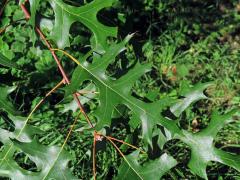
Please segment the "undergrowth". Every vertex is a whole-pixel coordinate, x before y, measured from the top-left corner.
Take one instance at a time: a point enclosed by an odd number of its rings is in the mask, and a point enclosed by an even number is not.
[[[238,179],[240,168],[239,143],[240,133],[239,109],[240,77],[238,33],[239,29],[239,3],[234,1],[224,2],[175,1],[161,2],[154,0],[135,1],[115,0],[72,1],[53,0],[10,1],[0,1],[0,65],[0,136],[0,179],[150,179]]]

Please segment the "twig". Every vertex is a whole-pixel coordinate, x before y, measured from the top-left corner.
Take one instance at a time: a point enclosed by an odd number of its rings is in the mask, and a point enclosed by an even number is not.
[[[63,83],[64,82],[63,80],[61,81],[52,89],[43,97],[45,98],[42,98],[39,102],[33,109],[28,116],[26,121],[25,124],[27,124],[33,114],[45,100],[45,99],[58,89]],[[23,127],[22,129],[19,133],[17,137],[18,138],[22,132],[23,131]]]
[[[18,22],[24,21],[26,19],[21,19],[17,20],[11,23],[4,27],[0,29],[0,34],[4,32],[7,28],[14,24]]]
[[[61,147],[59,153],[58,153],[56,158],[54,162],[53,161],[53,165],[56,163],[64,148],[72,132],[74,128],[81,113],[82,112],[79,112],[70,128],[70,130],[68,132],[67,136],[64,141],[64,142]],[[51,170],[51,167],[46,174],[45,178],[44,176],[42,180],[45,180]]]
[[[125,161],[129,166],[137,175],[141,180],[143,180],[143,179],[140,175],[132,166],[125,156],[122,152],[112,140],[106,136],[103,137],[106,137],[109,141],[115,148],[123,158]]]
[[[93,148],[93,172],[94,180],[96,180],[96,131],[94,131],[94,135]]]
[[[17,139],[19,138],[26,126],[33,114],[39,107],[49,95],[50,95],[63,84],[63,79],[62,81],[58,83],[55,87],[46,94],[44,98],[42,98],[39,102],[33,109],[28,116],[22,128],[17,135],[16,138]],[[12,143],[8,150],[4,156],[1,160],[0,166],[2,164],[3,160],[7,159],[6,158],[13,146],[13,145]]]
[[[44,41],[48,48],[50,50],[53,57],[60,71],[62,76],[65,81],[65,83],[69,85],[70,83],[70,81],[67,76],[54,50],[52,50],[52,46],[51,45],[47,40],[45,36],[42,32],[38,27],[35,27],[35,28],[37,32],[40,36],[43,41]],[[94,127],[88,116],[85,111],[79,99],[77,94],[75,93],[74,92],[73,96],[78,105],[79,108],[82,114],[83,114],[91,128],[95,128]],[[20,5],[23,12],[24,12],[25,16],[26,19],[29,20],[31,16],[30,15],[24,4],[28,1],[26,0],[25,3]]]
[[[141,152],[145,154],[146,154],[146,152],[135,146],[121,140],[108,136],[105,136],[112,140],[119,142],[128,146],[132,147],[133,149],[140,150],[140,152]]]
[[[102,134],[95,131],[94,130],[94,134],[93,151],[93,170],[94,180],[96,180],[96,141],[100,141],[103,139],[100,137],[105,137],[115,148],[124,159],[129,166],[140,178],[140,179],[144,180],[143,179],[139,174],[131,165],[125,156],[122,152],[112,140],[119,142],[123,144],[125,144],[135,149],[140,150],[140,152],[145,153],[147,153],[143,151],[139,148],[135,146],[118,139],[108,136],[106,136]]]

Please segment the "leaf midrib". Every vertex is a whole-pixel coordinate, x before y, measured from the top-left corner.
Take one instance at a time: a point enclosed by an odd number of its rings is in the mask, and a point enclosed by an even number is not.
[[[93,73],[84,66],[83,65],[79,63],[78,65],[80,66],[92,76],[106,87],[115,93],[123,99],[134,106],[138,108],[145,113],[148,114],[146,110],[134,103],[121,94],[117,91],[111,87],[102,80],[99,78]]]

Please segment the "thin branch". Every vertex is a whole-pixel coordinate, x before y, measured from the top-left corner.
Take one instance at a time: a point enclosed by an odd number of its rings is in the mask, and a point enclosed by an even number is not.
[[[6,29],[12,25],[16,24],[18,22],[25,21],[25,19],[21,19],[14,21],[6,26],[0,29],[0,34],[4,32]]]
[[[132,147],[133,149],[140,150],[140,152],[146,154],[146,152],[135,146],[121,140],[114,138],[110,136],[105,136],[112,140],[119,142],[128,146]]]
[[[96,180],[96,131],[94,131],[94,135],[93,148],[93,172],[94,180]]]
[[[33,114],[40,106],[49,95],[50,95],[63,84],[63,80],[60,82],[52,89],[46,94],[44,98],[42,98],[39,102],[33,109],[28,116],[23,126],[18,134],[17,133],[16,139],[18,139],[22,133],[26,126]],[[6,158],[13,146],[13,145],[12,143],[8,150],[4,156],[1,160],[0,166],[2,164],[3,160],[7,159]]]
[[[41,30],[37,27],[35,27],[35,28],[37,32],[40,36],[41,38],[45,43],[49,50],[50,50],[53,57],[61,73],[63,78],[65,81],[65,83],[69,85],[70,83],[70,81],[67,76],[54,50],[52,50],[52,47],[50,43],[49,43],[44,35]],[[90,127],[94,129],[94,127],[91,121],[85,111],[79,99],[77,94],[75,93],[73,96],[77,103],[80,110],[86,119]],[[25,3],[20,5],[25,15],[25,17],[28,21],[30,18],[30,14],[26,8],[24,4],[29,0],[27,0],[24,2]]]
[[[112,140],[106,136],[103,136],[109,140],[109,141],[115,148],[123,158],[125,161],[129,166],[137,175],[141,180],[143,180],[143,179],[140,175],[132,166],[125,156],[122,152]]]
[[[110,136],[106,136],[98,132],[96,132],[96,135],[102,136],[109,139],[119,142],[128,146],[134,149],[138,150],[142,153],[146,154],[146,152],[140,149],[140,148],[126,142],[115,138]]]
[[[62,145],[58,154],[57,155],[56,159],[54,161],[52,166],[50,167],[53,167],[57,161],[63,150],[68,140],[69,139],[74,128],[81,113],[82,112],[79,112],[70,128],[70,130],[69,130],[67,135],[65,139],[63,144]],[[45,180],[52,168],[50,168],[43,179],[41,180]]]
[[[58,89],[63,83],[64,82],[63,80],[61,81],[52,89],[43,97],[45,98],[42,98],[39,102],[33,109],[28,116],[26,120],[25,124],[27,124],[33,114],[40,106],[45,100],[45,99]],[[17,137],[18,138],[21,134],[24,128],[22,128],[22,129],[19,133]]]

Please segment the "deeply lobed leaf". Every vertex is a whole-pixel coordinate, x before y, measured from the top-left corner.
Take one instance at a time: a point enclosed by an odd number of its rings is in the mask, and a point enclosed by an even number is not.
[[[214,147],[213,141],[218,131],[222,128],[225,123],[230,123],[233,115],[237,112],[233,111],[225,115],[218,115],[214,114],[208,127],[200,133],[193,134],[180,128],[177,123],[160,114],[168,106],[174,115],[179,116],[184,111],[193,103],[201,99],[208,98],[202,93],[209,85],[208,83],[198,85],[185,94],[181,94],[185,97],[176,103],[169,99],[165,99],[152,103],[146,103],[132,96],[131,91],[134,82],[145,73],[149,71],[151,66],[138,64],[125,75],[118,79],[113,79],[106,75],[105,71],[109,64],[113,62],[116,56],[125,49],[125,44],[129,41],[129,36],[122,42],[107,47],[107,36],[116,36],[116,29],[104,26],[97,19],[97,13],[102,9],[111,5],[115,0],[96,0],[82,7],[76,7],[68,5],[60,0],[49,1],[55,13],[55,24],[52,34],[52,38],[61,49],[69,45],[69,29],[74,22],[80,22],[90,29],[93,33],[93,49],[101,53],[103,56],[94,57],[93,64],[85,63],[77,67],[72,78],[72,83],[66,90],[66,95],[70,94],[76,91],[85,80],[90,80],[95,84],[100,93],[98,97],[100,104],[94,114],[98,118],[97,129],[101,129],[106,126],[110,126],[113,111],[120,103],[125,105],[132,111],[132,118],[130,123],[133,129],[137,128],[141,123],[143,140],[148,144],[152,145],[153,131],[158,128],[160,134],[161,132],[158,125],[163,126],[166,132],[171,133],[167,138],[162,134],[159,135],[165,143],[171,139],[179,139],[190,146],[192,154],[189,166],[192,171],[207,180],[206,169],[207,164],[211,161],[216,161],[222,163],[240,170],[239,164],[239,156],[225,152]],[[164,173],[172,167],[176,165],[176,161],[171,157],[165,154],[159,158],[142,166],[137,162],[138,153],[135,152],[126,157],[130,164],[136,171],[130,168],[126,162],[121,165],[119,173],[123,175],[118,178],[134,177],[138,180],[140,174],[143,179],[154,178],[150,175],[156,174],[157,178],[161,178]],[[42,150],[49,151],[34,141],[27,144],[14,141],[14,145],[27,153],[36,163],[40,169],[40,162],[47,157],[41,156],[36,152],[34,153],[28,148],[32,145],[37,146]],[[39,1],[31,0],[31,5],[32,15],[35,16]],[[62,157],[65,166],[68,161],[68,156],[63,155],[58,157],[55,162],[62,162]],[[54,176],[61,178],[60,176],[52,175],[51,170],[43,177],[50,177]],[[63,171],[70,177],[71,175],[67,173],[64,165]],[[61,166],[56,166],[53,163],[52,170],[56,167],[61,168]],[[25,176],[26,171],[19,171]],[[14,161],[9,160],[15,168]],[[159,167],[159,171],[153,167]],[[159,146],[163,147],[164,143]],[[37,154],[37,159],[34,154]],[[162,160],[167,158],[167,161]],[[162,165],[156,166],[161,163]],[[154,171],[154,173],[148,173]]]
[[[61,0],[48,0],[54,10],[55,16],[55,23],[53,28],[51,37],[56,43],[59,48],[64,48],[70,46],[69,37],[69,32],[70,28],[74,22],[79,22],[88,28],[93,34],[93,39],[92,37],[94,43],[92,45],[94,50],[98,51],[100,53],[104,52],[108,48],[107,41],[107,37],[117,37],[117,28],[113,27],[109,27],[104,25],[100,23],[97,17],[98,12],[104,8],[111,6],[117,0],[95,0],[83,6],[79,7],[72,6],[65,3]],[[30,0],[31,10],[31,18],[30,20],[31,24],[35,25],[35,19],[36,11],[38,10],[40,1],[38,0]]]
[[[5,111],[8,112],[8,116],[6,117],[6,121],[10,121],[13,123],[11,125],[14,130],[12,132],[5,129],[0,128],[0,142],[3,143],[3,147],[1,147],[0,156],[0,177],[8,177],[14,180],[37,179],[63,179],[67,178],[74,179],[70,172],[68,168],[68,163],[71,158],[70,154],[65,151],[64,149],[54,146],[47,147],[40,144],[33,138],[38,134],[43,133],[37,128],[33,126],[27,124],[27,118],[13,115],[11,114],[17,114],[12,104],[7,100],[7,95],[15,89],[15,87],[1,87],[0,102],[0,108]],[[36,164],[38,168],[38,172],[34,172],[26,170],[19,166],[19,165],[14,158],[14,155],[17,150],[20,150],[26,154]]]
[[[126,180],[130,179],[132,180],[136,180],[143,179],[141,180],[156,179],[160,179],[163,175],[177,164],[177,161],[173,158],[167,154],[165,153],[159,158],[155,160],[147,162],[142,165],[138,162],[139,151],[136,151],[126,156],[127,163],[126,161],[120,166],[118,176],[114,179],[117,180]]]

